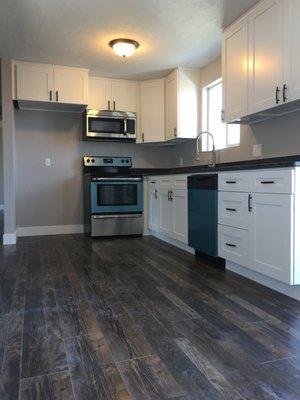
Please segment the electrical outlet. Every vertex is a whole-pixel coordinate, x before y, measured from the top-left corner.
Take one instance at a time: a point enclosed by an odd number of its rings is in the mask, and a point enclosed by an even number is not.
[[[50,167],[51,165],[51,159],[49,158],[45,158],[45,166]]]
[[[253,146],[253,157],[260,157],[262,154],[262,145],[260,144],[256,144],[254,145]]]
[[[182,166],[183,166],[183,157],[180,157],[179,160],[179,165]]]

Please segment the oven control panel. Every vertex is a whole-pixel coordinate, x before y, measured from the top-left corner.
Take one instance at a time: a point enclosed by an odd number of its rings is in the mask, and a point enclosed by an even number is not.
[[[108,157],[102,156],[84,156],[83,159],[84,166],[89,167],[106,167],[131,168],[132,166],[132,158],[130,157],[112,157],[106,156]]]

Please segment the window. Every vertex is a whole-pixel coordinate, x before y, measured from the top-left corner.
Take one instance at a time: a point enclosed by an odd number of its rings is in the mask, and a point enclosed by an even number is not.
[[[229,124],[223,123],[221,119],[222,103],[222,79],[220,78],[203,88],[202,103],[202,130],[211,132],[214,137],[216,149],[222,149],[239,145],[240,141],[240,125],[236,124]],[[202,140],[202,151],[211,151],[212,147],[211,139],[207,135],[203,135]]]

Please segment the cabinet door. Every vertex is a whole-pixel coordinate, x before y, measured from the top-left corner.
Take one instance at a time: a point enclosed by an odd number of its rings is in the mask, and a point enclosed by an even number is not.
[[[53,67],[45,65],[39,64],[21,63],[16,65],[17,73],[17,98],[20,100],[45,101],[51,101],[51,97],[53,97]]]
[[[155,142],[164,141],[165,137],[165,130],[164,107],[164,79],[158,79],[156,80],[147,81],[141,83],[140,90],[140,114],[141,126],[142,142]]]
[[[232,25],[223,33],[222,40],[222,66],[223,88],[223,104],[224,118],[225,122],[230,122],[247,115],[247,99],[248,91],[247,87],[248,71],[248,23],[247,18],[242,18]]]
[[[293,267],[292,248],[293,227],[292,223],[293,195],[283,194],[253,194],[252,207],[252,223],[250,239],[250,251],[251,259],[248,267],[260,273],[288,284],[291,283],[292,276],[291,272]]]
[[[187,190],[181,189],[173,189],[171,192],[172,215],[173,227],[172,237],[177,240],[186,243],[188,242],[187,225]]]
[[[122,111],[137,112],[138,97],[137,84],[136,82],[124,81],[112,81],[112,109]]]
[[[254,113],[259,111],[266,110],[278,105],[282,102],[283,69],[284,59],[284,51],[283,47],[284,37],[283,10],[283,0],[265,0],[258,4],[249,16],[249,114]],[[279,101],[276,101],[276,89],[281,90],[277,94]]]
[[[89,78],[89,109],[108,110],[112,109],[113,105],[111,101],[111,80],[100,78],[94,77]]]
[[[172,236],[173,229],[173,225],[172,212],[171,202],[169,199],[169,189],[165,188],[159,188],[159,198],[160,228],[160,232],[168,236]]]
[[[300,12],[300,4],[299,0],[284,0],[285,10],[285,60],[286,64],[284,82],[286,85],[286,100],[287,102],[300,99],[300,76],[299,72],[300,68],[300,40],[299,42],[300,28],[299,20]]]
[[[61,67],[54,67],[54,100],[62,103],[83,104],[88,104],[88,70],[82,70],[77,68]]]
[[[148,215],[148,219],[149,229],[156,231],[158,231],[159,230],[160,214],[159,200],[157,183],[154,181],[150,180],[148,188],[149,188],[148,207],[149,214]]]
[[[177,119],[177,110],[178,98],[177,100],[178,92],[178,71],[176,70],[170,74],[166,77],[165,82],[165,97],[166,127],[166,140],[174,139],[177,135],[178,122]]]

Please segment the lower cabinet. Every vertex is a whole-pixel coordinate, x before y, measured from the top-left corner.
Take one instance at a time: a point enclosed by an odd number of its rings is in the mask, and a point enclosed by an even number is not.
[[[187,198],[186,177],[182,178],[178,181],[178,176],[165,176],[161,177],[149,178],[148,189],[148,221],[149,229],[168,237],[184,243],[188,243],[187,228]]]
[[[282,185],[277,189],[279,193],[274,193],[276,181],[279,171],[267,171],[247,172],[249,180],[249,192],[219,191],[218,225],[219,243],[219,256],[243,266],[254,271],[290,285],[298,284],[297,277],[299,269],[299,262],[296,256],[297,239],[296,235],[297,229],[297,222],[295,216],[296,194],[293,189],[294,185]],[[294,171],[286,169],[282,171],[286,176],[290,175],[292,182],[294,178]],[[260,175],[264,176],[262,188],[256,186],[257,180]],[[265,193],[259,193],[262,189]]]

